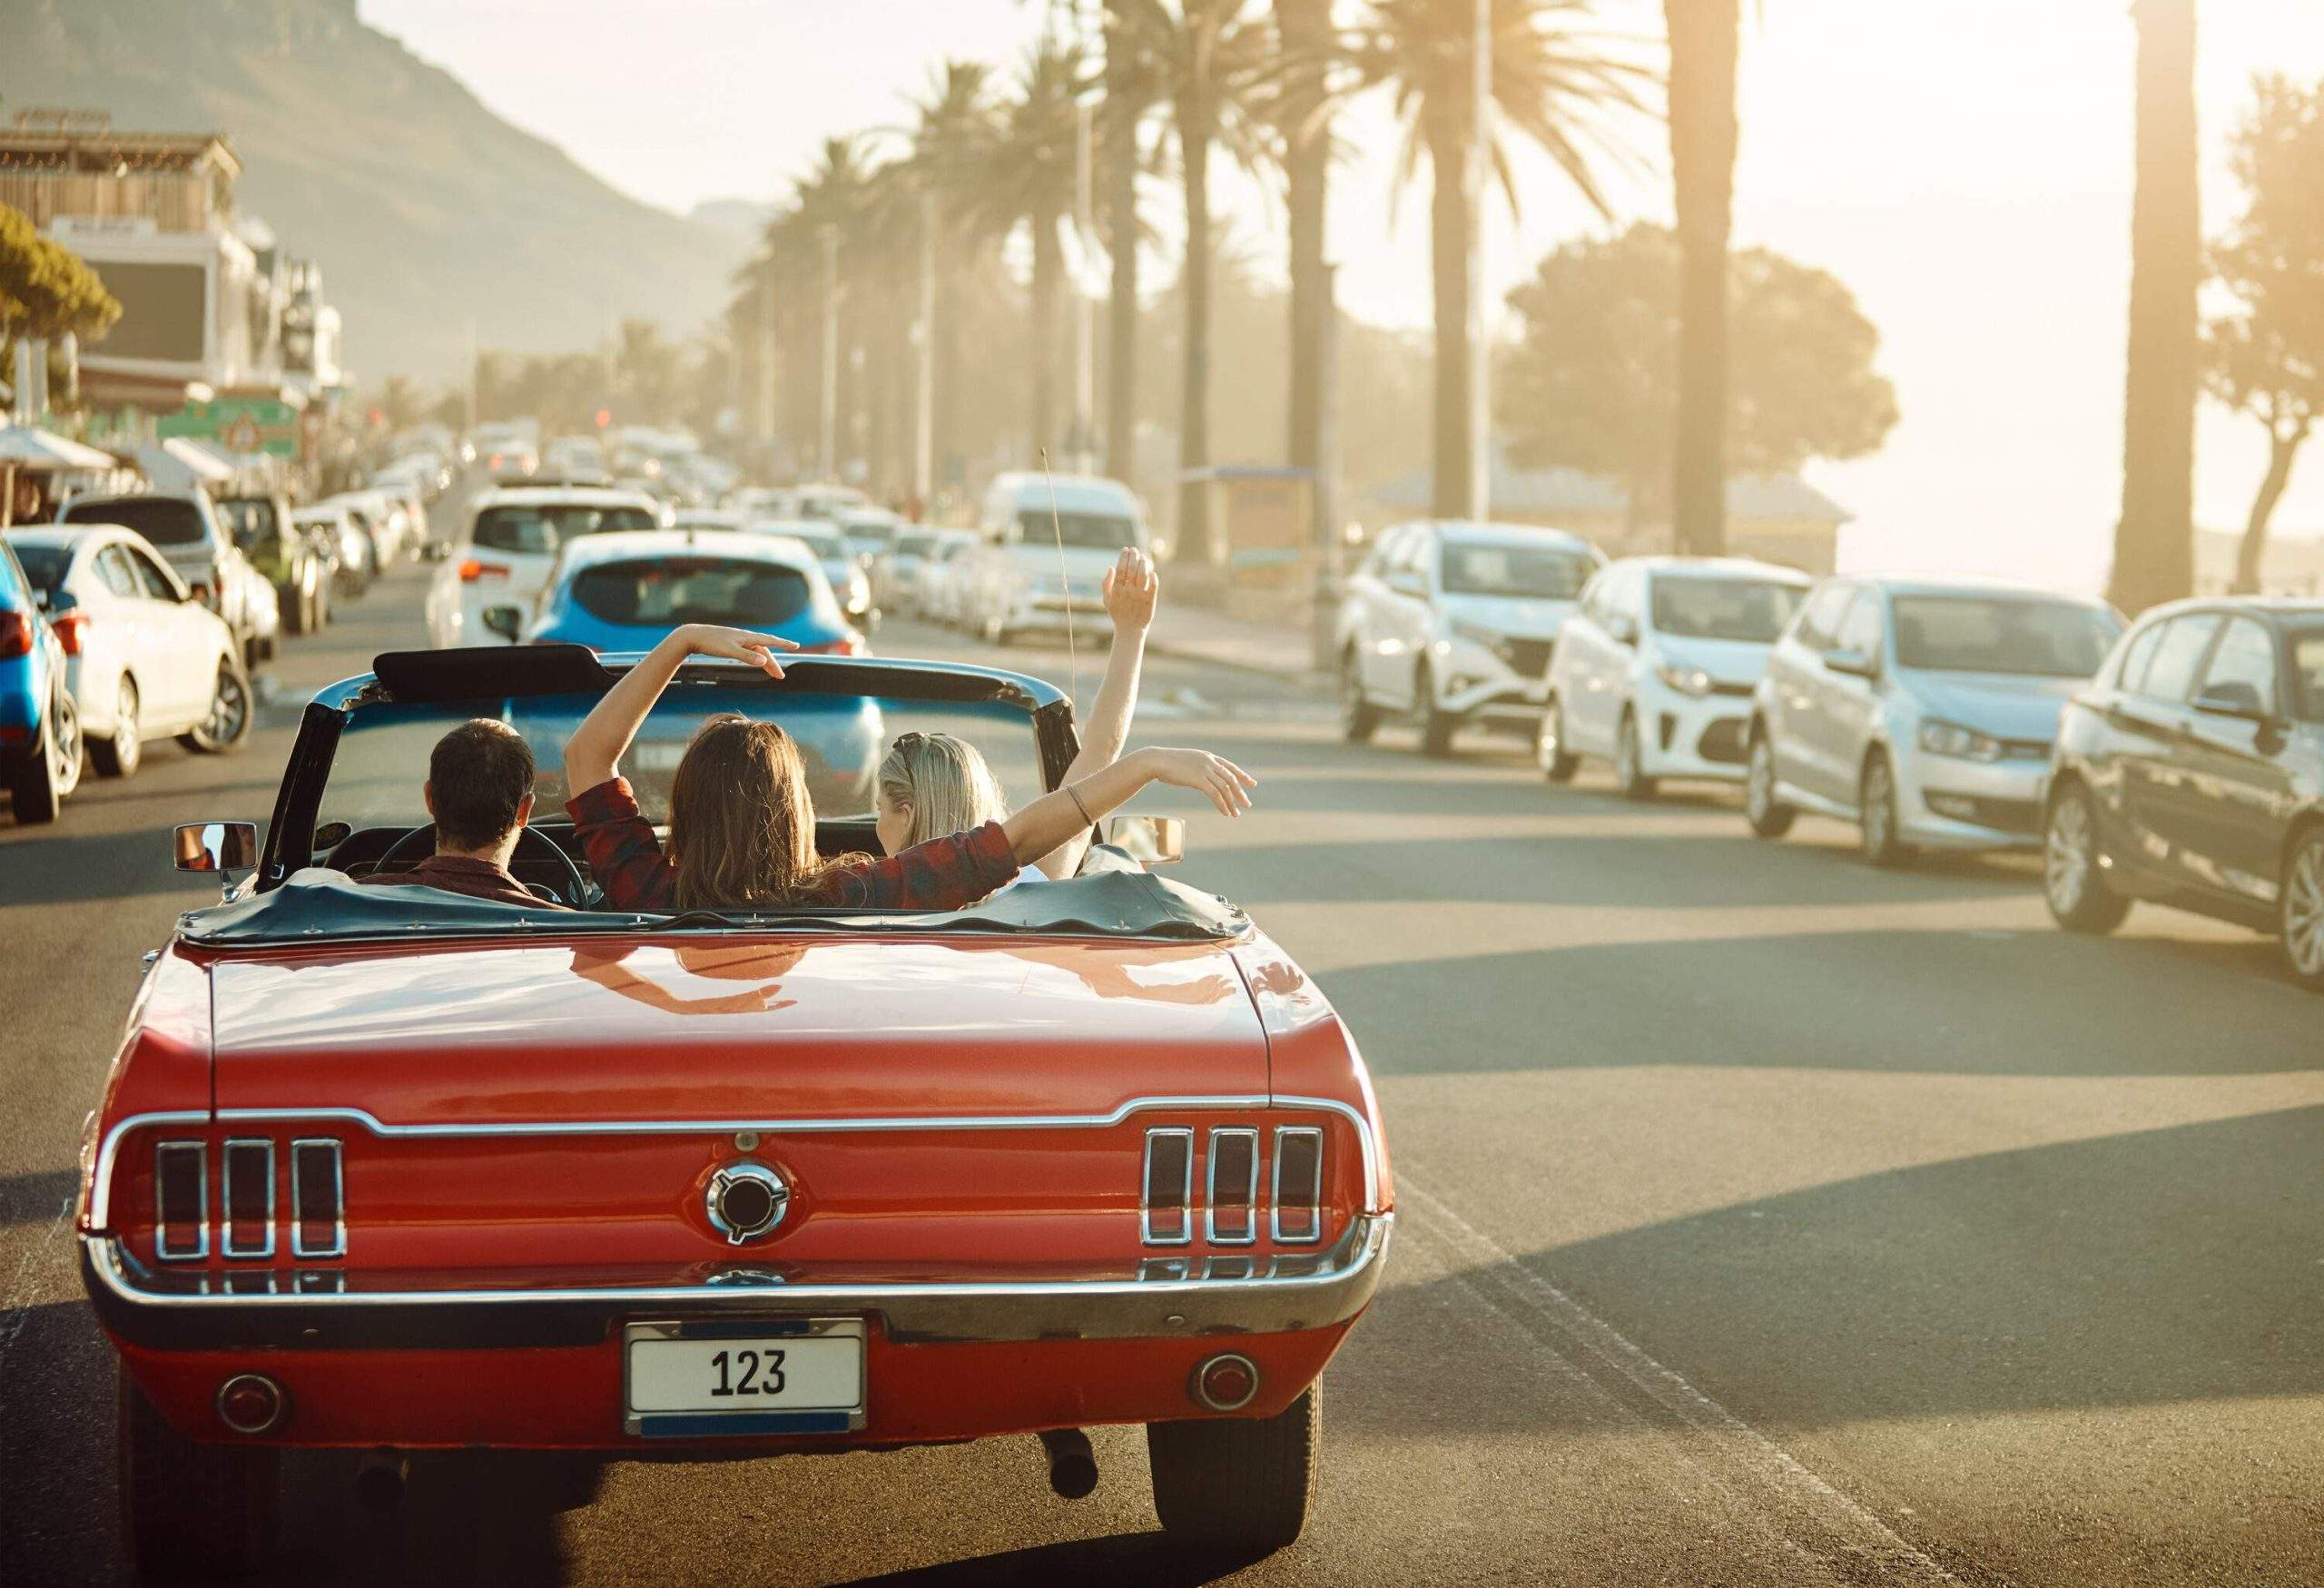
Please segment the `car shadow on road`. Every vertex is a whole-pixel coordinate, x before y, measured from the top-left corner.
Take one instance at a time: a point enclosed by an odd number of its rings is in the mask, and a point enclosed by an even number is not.
[[[844,1588],[1012,1588],[1028,1583],[1103,1583],[1132,1588],[1189,1588],[1226,1580],[1263,1557],[1191,1554],[1157,1531],[1059,1543],[851,1581]]]
[[[25,1224],[48,1224],[67,1209],[78,1189],[78,1172],[71,1168],[46,1171],[34,1171],[0,1177],[0,1227]]]

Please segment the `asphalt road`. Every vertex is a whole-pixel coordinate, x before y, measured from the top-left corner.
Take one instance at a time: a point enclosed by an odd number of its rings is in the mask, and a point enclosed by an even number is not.
[[[591,1504],[558,1512],[545,1479],[450,1458],[421,1465],[399,1524],[360,1517],[330,1462],[296,1475],[289,1580],[751,1583],[2280,1583],[2324,1582],[2324,1004],[2287,984],[2264,941],[2147,908],[2113,941],[2072,940],[2050,929],[2029,863],[1938,860],[1899,873],[1863,869],[1844,828],[1804,819],[1787,843],[1756,843],[1724,793],[1629,805],[1590,773],[1571,790],[1544,787],[1515,745],[1483,738],[1431,762],[1393,725],[1372,747],[1340,744],[1327,705],[1283,680],[1167,660],[1150,667],[1141,738],[1216,747],[1259,775],[1258,811],[1237,824],[1193,811],[1187,877],[1234,894],[1321,980],[1355,1029],[1379,1080],[1397,1168],[1401,1225],[1385,1289],[1328,1375],[1324,1486],[1305,1543],[1240,1572],[1175,1559],[1160,1545],[1135,1432],[1099,1432],[1100,1489],[1082,1503],[1052,1498],[1032,1440],[844,1458],[614,1468]],[[0,1583],[114,1577],[111,1357],[77,1291],[67,1228],[74,1144],[148,950],[208,891],[168,870],[167,833],[182,819],[266,815],[300,699],[419,633],[414,569],[278,663],[261,730],[242,755],[213,761],[158,745],[133,781],[87,783],[55,827],[0,833]],[[876,642],[888,654],[960,654],[950,636],[894,624]],[[1060,648],[1006,658],[1062,680]]]

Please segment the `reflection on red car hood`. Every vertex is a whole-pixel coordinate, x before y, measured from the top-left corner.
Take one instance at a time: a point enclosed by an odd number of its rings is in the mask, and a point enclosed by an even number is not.
[[[507,1121],[752,1119],[1107,1113],[1139,1095],[1262,1095],[1267,1089],[1266,1041],[1226,946],[1046,941],[745,938],[732,935],[305,952],[213,960],[216,1104],[222,1108],[361,1108],[389,1124]]]

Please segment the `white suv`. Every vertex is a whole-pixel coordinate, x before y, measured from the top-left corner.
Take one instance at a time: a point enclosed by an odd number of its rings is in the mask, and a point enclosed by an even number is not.
[[[2050,756],[2063,704],[2093,676],[2124,626],[2103,603],[1993,581],[1838,577],[1817,585],[1774,649],[1754,700],[1748,751],[1745,811],[1755,833],[1778,838],[1802,809],[1859,824],[1863,857],[1876,864],[1900,863],[1915,846],[1984,849],[2039,847]]]
[[[1364,564],[1349,580],[1334,625],[1344,734],[1352,743],[1368,740],[1387,711],[1408,714],[1420,724],[1423,750],[1431,755],[1447,754],[1458,727],[1475,719],[1534,733],[1552,645],[1582,589],[1606,559],[1589,542],[1564,531],[1523,526],[1417,520],[1384,530]]]
[[[1583,593],[1579,610],[1562,626],[1552,656],[1537,758],[1549,780],[1565,782],[1585,755],[1611,762],[1619,792],[1632,799],[1651,798],[1660,777],[1742,780],[1750,701],[1769,652],[1812,583],[1805,574],[1745,559],[1653,557],[1618,560],[1600,572]]]
[[[431,644],[438,647],[509,643],[516,636],[487,627],[484,612],[496,607],[528,609],[543,587],[563,543],[580,536],[612,531],[655,529],[667,524],[664,508],[644,493],[590,488],[518,488],[484,491],[476,498],[468,531],[438,567],[425,605]]]

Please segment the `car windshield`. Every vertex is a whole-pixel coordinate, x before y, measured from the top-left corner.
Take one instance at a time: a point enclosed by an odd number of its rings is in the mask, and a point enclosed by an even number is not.
[[[154,546],[193,545],[205,539],[205,525],[200,512],[191,501],[164,497],[103,498],[69,504],[64,518],[70,522],[118,524],[135,530]]]
[[[2095,673],[2120,631],[2119,622],[2105,609],[2069,601],[2009,597],[1902,595],[1892,598],[1897,662],[1905,667],[1925,670],[1995,673],[2062,677],[2086,677]]]
[[[1441,580],[1447,594],[1569,600],[1575,598],[1594,570],[1594,562],[1584,553],[1561,548],[1449,540],[1442,547]]]
[[[476,547],[517,554],[552,555],[566,540],[597,533],[652,529],[658,527],[655,514],[636,506],[569,503],[490,507],[478,515],[471,538]]]
[[[1068,511],[1057,514],[1054,522],[1047,508],[1021,512],[1019,519],[1025,541],[1064,546],[1068,548],[1115,550],[1139,544],[1137,528],[1133,520],[1123,515]]]
[[[10,545],[33,588],[53,596],[63,583],[71,560],[70,549],[62,547],[27,544],[11,541]]]
[[[659,557],[604,563],[581,569],[571,577],[570,600],[584,612],[607,624],[667,628],[690,622],[758,628],[782,623],[803,612],[812,597],[806,578],[798,570],[763,561],[733,558]]]
[[[1653,631],[1672,636],[1773,644],[1806,595],[1804,587],[1766,578],[1659,575],[1651,579],[1650,616]]]
[[[2294,692],[2297,714],[2309,721],[2324,721],[2324,626],[2298,629],[2290,636],[2290,653],[2296,686]]]
[[[872,813],[874,775],[892,740],[906,731],[950,734],[980,749],[1012,804],[1044,793],[1035,730],[1028,709],[1005,703],[933,702],[806,691],[682,677],[665,691],[619,764],[646,814],[658,824],[667,819],[670,782],[694,733],[711,717],[735,715],[778,723],[798,739],[819,818],[869,818]],[[537,762],[537,823],[558,822],[566,800],[562,758],[564,745],[599,697],[577,694],[516,697],[460,706],[392,703],[357,706],[340,736],[318,808],[317,825],[343,821],[355,829],[417,826],[428,821],[421,793],[433,745],[450,726],[478,715],[504,721],[526,736]]]

